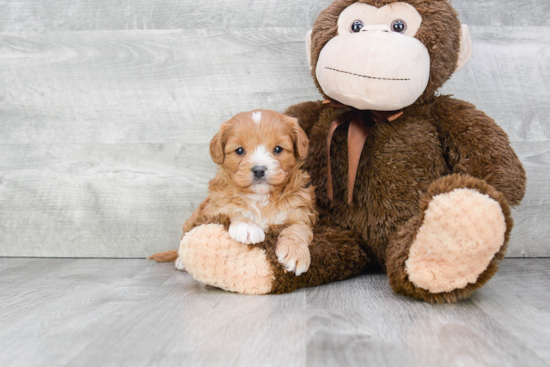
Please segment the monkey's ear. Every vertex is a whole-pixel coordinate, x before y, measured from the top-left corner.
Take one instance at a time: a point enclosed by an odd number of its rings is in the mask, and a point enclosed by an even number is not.
[[[308,64],[310,69],[312,69],[311,60],[311,46],[312,30],[311,30],[307,32],[306,39],[306,49]]]
[[[224,150],[227,139],[228,131],[231,129],[229,121],[222,124],[217,134],[213,138],[210,143],[210,154],[212,159],[215,163],[220,165],[223,164],[225,158],[225,154]]]
[[[469,31],[469,27],[467,25],[463,24],[461,28],[460,47],[459,55],[455,72],[460,71],[470,60],[472,53],[472,42]]]

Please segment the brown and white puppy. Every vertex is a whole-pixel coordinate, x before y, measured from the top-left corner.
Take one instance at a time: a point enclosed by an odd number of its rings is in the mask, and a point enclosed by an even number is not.
[[[254,111],[241,113],[221,125],[220,130],[211,141],[210,152],[212,158],[219,168],[215,178],[209,183],[209,195],[183,226],[184,233],[193,229],[201,218],[222,214],[230,218],[229,234],[231,238],[244,244],[254,244],[262,242],[265,238],[265,234],[273,225],[286,227],[280,232],[276,249],[278,260],[290,271],[294,272],[298,276],[307,271],[310,265],[310,254],[308,249],[313,237],[312,228],[316,221],[314,186],[310,186],[310,176],[300,168],[308,149],[308,140],[304,131],[299,127],[297,119],[270,110],[256,110]],[[152,259],[159,261],[173,260],[174,252],[155,254]],[[177,259],[176,266],[181,269],[181,263]]]

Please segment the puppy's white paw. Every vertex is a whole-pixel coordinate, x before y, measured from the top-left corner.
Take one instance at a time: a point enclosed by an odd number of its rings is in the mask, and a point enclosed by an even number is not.
[[[229,234],[231,238],[239,242],[246,244],[254,244],[262,242],[265,240],[265,233],[260,227],[255,224],[251,224],[244,222],[240,222],[235,224],[231,224],[229,228]]]
[[[299,276],[304,273],[309,269],[311,262],[310,252],[308,246],[301,242],[294,241],[290,239],[279,240],[276,249],[276,253],[278,260],[288,271],[295,272],[296,276]]]
[[[175,262],[175,267],[180,271],[185,271],[185,269],[184,265],[183,265],[181,260],[180,257],[178,257]]]

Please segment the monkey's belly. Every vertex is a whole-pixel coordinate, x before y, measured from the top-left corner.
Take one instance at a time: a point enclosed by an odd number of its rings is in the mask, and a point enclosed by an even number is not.
[[[399,226],[418,213],[420,200],[427,191],[432,182],[451,173],[445,160],[439,139],[433,125],[425,121],[415,121],[405,120],[399,123],[373,127],[364,148],[359,165],[353,193],[353,202],[348,205],[347,198],[348,161],[347,142],[347,129],[343,129],[334,137],[333,144],[336,148],[331,150],[332,169],[334,192],[334,198],[331,202],[326,196],[326,173],[323,178],[319,171],[312,173],[312,181],[316,188],[319,210],[326,215],[331,222],[339,226],[352,229],[361,235],[365,241],[374,251],[383,264],[388,240],[391,235]],[[326,157],[317,156],[307,163],[308,167],[326,167]]]

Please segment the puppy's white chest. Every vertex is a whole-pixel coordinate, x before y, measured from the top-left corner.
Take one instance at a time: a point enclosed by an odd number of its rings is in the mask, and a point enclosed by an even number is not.
[[[268,207],[270,197],[267,195],[260,195],[256,194],[249,197],[252,201],[248,204],[248,209],[241,210],[241,214],[252,221],[265,230],[272,225],[281,225],[286,222],[289,212],[277,212],[272,210],[268,210],[267,205]]]
[[[260,215],[252,211],[245,211],[240,213],[255,223],[259,226],[265,231],[269,226],[274,225],[281,225],[285,223],[288,216],[288,212],[280,212],[276,214],[272,215],[262,215],[260,212]]]

